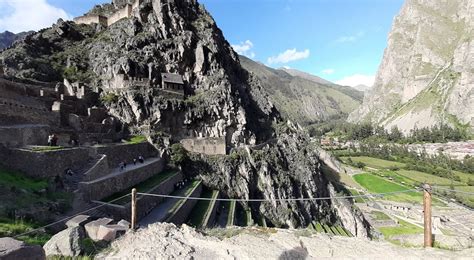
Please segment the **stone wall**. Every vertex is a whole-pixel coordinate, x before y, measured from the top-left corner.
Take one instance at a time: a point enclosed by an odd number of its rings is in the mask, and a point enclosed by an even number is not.
[[[204,154],[209,155],[226,155],[226,143],[224,138],[199,138],[197,139],[185,139],[181,140],[181,143],[186,150],[192,152]]]
[[[26,149],[3,149],[0,152],[0,161],[6,168],[23,172],[27,175],[34,178],[49,178],[57,176],[63,176],[68,168],[72,169],[73,171],[77,171],[81,169],[85,166],[90,158],[88,149],[84,148],[72,148],[68,149],[56,150],[52,151],[38,152]]]
[[[107,24],[109,26],[124,18],[128,18],[131,17],[132,11],[132,5],[127,4],[126,6],[121,9],[120,9],[108,17]]]
[[[18,100],[0,98],[0,116],[2,124],[40,124],[59,125],[59,114],[53,112],[48,110],[47,106],[42,106],[36,103],[22,102]]]
[[[160,158],[151,162],[147,162],[140,168],[125,170],[111,174],[103,178],[88,182],[79,182],[79,189],[82,193],[85,200],[100,200],[121,191],[128,189],[137,184],[159,173],[163,170],[165,164],[164,160]]]
[[[139,220],[149,214],[151,210],[155,208],[164,198],[160,197],[146,196],[137,196],[137,219]],[[100,210],[116,219],[125,219],[127,220],[131,218],[131,201],[123,205],[109,204],[105,203],[105,206],[100,209]],[[175,187],[173,186],[184,178],[181,172],[178,173],[170,177],[155,187],[150,190],[145,192],[153,194],[169,194],[174,191]],[[99,204],[104,204],[104,202],[95,202]]]
[[[164,221],[169,222],[171,222],[176,224],[179,225],[183,223],[187,220],[190,213],[196,204],[197,200],[186,199],[186,201],[170,216]],[[199,197],[201,193],[202,189],[202,182],[200,182],[194,189],[189,196],[192,197]]]
[[[80,24],[100,24],[106,27],[108,26],[108,20],[106,17],[98,15],[87,15],[83,16],[77,17],[73,19],[75,23]]]
[[[48,136],[51,130],[49,126],[45,125],[17,125],[13,126],[0,126],[0,143],[7,147],[20,147],[28,145],[46,145],[47,143]]]
[[[135,144],[115,144],[94,146],[93,148],[97,154],[106,154],[110,169],[117,167],[120,162],[124,161],[128,163],[133,162],[133,159],[141,155],[145,158],[156,157],[158,153],[154,146],[147,142]]]
[[[83,181],[91,181],[102,177],[108,174],[110,171],[108,163],[107,156],[105,155],[99,155],[98,159],[94,165],[88,170],[84,173],[84,176]]]

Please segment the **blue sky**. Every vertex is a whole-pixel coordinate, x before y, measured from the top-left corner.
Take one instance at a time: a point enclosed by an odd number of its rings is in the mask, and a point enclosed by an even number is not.
[[[233,45],[235,50],[267,65],[276,68],[286,66],[308,72],[345,85],[355,85],[360,83],[371,84],[381,60],[393,18],[400,10],[404,0],[200,0],[215,19],[228,41]],[[107,2],[107,0],[0,0],[0,31],[9,30],[14,32],[48,26],[59,17],[71,18],[82,14],[97,4]]]

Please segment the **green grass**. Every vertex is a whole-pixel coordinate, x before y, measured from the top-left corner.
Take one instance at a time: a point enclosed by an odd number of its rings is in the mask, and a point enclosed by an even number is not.
[[[65,149],[65,147],[59,146],[35,146],[28,148],[32,151],[37,152],[42,152],[53,151]]]
[[[454,181],[450,179],[445,178],[422,172],[411,170],[400,170],[395,173],[408,178],[420,183],[428,183],[434,185],[442,185],[444,186],[449,185],[452,183],[455,185],[467,185],[460,182]]]
[[[251,212],[250,210],[246,210],[245,213],[246,218],[245,216],[246,221],[247,225],[247,226],[251,226],[253,225],[253,221]]]
[[[177,170],[171,169],[172,170],[167,170],[158,174],[157,174],[150,178],[134,186],[137,190],[137,192],[148,192],[152,189],[158,185],[178,172]],[[108,202],[123,196],[129,193],[131,193],[131,187],[130,189],[119,192],[112,195],[103,200],[103,201]],[[125,197],[117,201],[113,202],[113,204],[122,205],[123,205],[131,201],[131,197]]]
[[[39,226],[29,222],[21,220],[13,220],[6,218],[0,218],[0,237],[12,237],[33,230]],[[44,245],[51,237],[51,235],[43,233],[38,233],[36,234],[26,234],[28,235],[18,237],[17,239],[24,241],[29,244]]]
[[[227,225],[230,226],[235,225],[234,221],[235,221],[236,202],[237,201],[232,200],[233,201],[230,201],[229,213],[228,214]]]
[[[186,202],[186,199],[181,199],[175,203],[169,210],[168,212],[168,216],[170,216],[174,215],[177,210]],[[183,196],[186,197],[190,195],[193,191],[195,187],[199,185],[202,182],[199,180],[194,180],[186,189],[186,190]]]
[[[359,195],[363,195],[362,194],[358,192],[359,191],[353,189],[349,189],[350,193],[355,196]],[[357,197],[355,198],[354,199],[355,203],[363,203],[365,202],[363,198],[361,197]]]
[[[46,180],[42,179],[34,179],[27,177],[21,173],[7,170],[0,168],[0,185],[9,189],[13,188],[18,189],[23,189],[27,191],[36,192],[47,188],[48,184]]]
[[[189,225],[193,226],[194,227],[202,227],[203,222],[210,205],[211,201],[209,200],[199,200],[194,207],[190,215],[190,217],[188,221]],[[202,192],[200,197],[205,198],[211,198],[213,194],[213,191],[207,189]]]
[[[405,164],[403,163],[385,160],[366,156],[359,156],[355,157],[342,157],[340,158],[345,162],[346,162],[348,158],[351,158],[353,162],[361,162],[365,164],[367,166],[372,168],[381,169],[387,169],[391,167],[397,167],[401,168],[405,166]]]
[[[323,227],[326,233],[330,234],[335,235],[334,233],[328,225],[324,224],[323,223]]]
[[[397,235],[418,234],[423,233],[423,229],[419,227],[400,219],[398,219],[399,223],[399,225],[395,227],[380,227],[379,230],[384,236],[384,237],[388,239],[393,236]]]
[[[323,233],[325,232],[322,226],[318,221],[315,225],[315,228],[317,232]],[[314,222],[313,223],[314,225]]]
[[[402,191],[409,189],[408,187],[392,182],[386,180],[382,178],[372,174],[365,173],[363,174],[359,174],[354,176],[355,181],[356,181],[370,192],[373,193],[382,193]],[[385,195],[384,198],[390,200],[402,202],[417,203],[422,203],[422,197],[420,193],[414,192],[406,192],[395,194]]]
[[[391,218],[387,215],[384,213],[380,211],[373,211],[370,213],[374,220],[390,220]]]
[[[131,144],[135,144],[142,143],[147,141],[146,137],[142,135],[135,135],[137,136],[132,136],[128,141],[127,139],[126,143]]]

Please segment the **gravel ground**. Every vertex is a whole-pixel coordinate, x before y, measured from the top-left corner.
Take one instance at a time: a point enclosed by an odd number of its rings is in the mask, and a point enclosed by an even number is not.
[[[353,259],[474,259],[474,248],[461,251],[449,251],[437,249],[407,248],[398,247],[387,242],[370,241],[365,239],[344,237],[332,237],[322,234],[313,234],[303,230],[292,230],[245,228],[233,228],[207,231],[213,235],[204,235],[185,225],[181,227],[166,223],[157,223],[133,233],[128,233],[112,243],[112,245],[95,259],[236,259],[321,259],[328,258]]]

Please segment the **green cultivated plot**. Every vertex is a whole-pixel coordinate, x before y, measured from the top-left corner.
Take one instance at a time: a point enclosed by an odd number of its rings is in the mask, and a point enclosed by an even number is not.
[[[388,216],[384,213],[379,211],[373,211],[370,213],[372,217],[376,220],[390,220],[390,217]]]
[[[380,227],[379,230],[384,236],[385,238],[389,238],[392,236],[399,235],[418,234],[423,233],[423,229],[419,227],[400,219],[398,219],[399,223],[399,225],[395,227]]]
[[[211,202],[210,200],[199,200],[196,204],[192,211],[190,215],[190,218],[188,222],[191,226],[196,227],[201,227],[203,221],[207,211]],[[201,197],[206,198],[211,198],[213,194],[213,191],[207,189],[202,192]]]
[[[354,175],[354,179],[371,193],[385,193],[390,192],[403,191],[409,189],[409,188],[386,180],[380,177],[371,174],[366,173],[362,174]],[[407,202],[422,203],[422,197],[420,193],[414,192],[407,192],[403,193],[385,195],[384,198],[395,201],[403,202]]]

